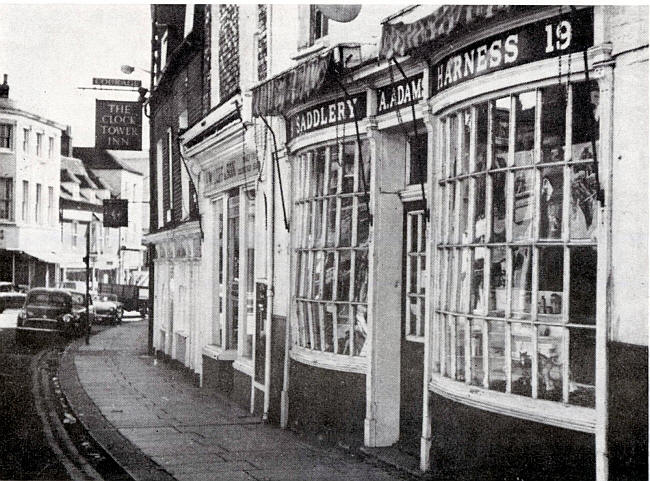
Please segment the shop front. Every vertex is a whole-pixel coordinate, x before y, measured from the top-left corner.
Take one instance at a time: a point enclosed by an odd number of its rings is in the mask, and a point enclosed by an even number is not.
[[[475,473],[517,479],[607,479],[610,421],[616,416],[607,402],[619,397],[608,389],[608,369],[615,369],[607,355],[617,339],[612,326],[621,324],[638,334],[642,317],[634,317],[613,301],[616,291],[611,282],[628,282],[621,270],[637,267],[630,257],[614,253],[627,244],[611,230],[618,216],[628,216],[614,192],[625,195],[617,185],[614,157],[617,143],[614,124],[621,111],[614,98],[615,82],[637,73],[630,58],[616,56],[617,44],[607,24],[607,8],[505,7],[502,12],[459,13],[451,7],[410,25],[411,30],[436,23],[450,28],[429,30],[427,42],[413,46],[412,54],[426,57],[431,68],[427,119],[431,126],[431,216],[429,306],[425,332],[424,372],[428,381],[424,399],[421,467],[443,476],[469,476]],[[624,135],[636,145],[647,131],[647,123],[632,127]],[[638,169],[647,159],[647,145],[629,162]],[[631,436],[624,441],[630,450],[644,450]],[[641,383],[635,391],[639,402],[648,402]],[[397,34],[387,26],[383,38],[396,42]],[[647,339],[639,335],[631,343],[647,347]],[[385,54],[395,53],[395,44],[382,46]],[[628,95],[644,95],[647,115],[647,90]],[[623,459],[609,459],[618,470]],[[643,186],[630,186],[637,193]]]

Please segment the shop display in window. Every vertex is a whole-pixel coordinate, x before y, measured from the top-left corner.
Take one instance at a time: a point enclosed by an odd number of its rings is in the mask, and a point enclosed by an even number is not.
[[[439,271],[434,316],[436,336],[433,368],[441,375],[490,390],[588,407],[594,407],[594,387],[597,263],[596,238],[599,212],[591,149],[581,158],[576,158],[576,148],[583,150],[599,137],[593,137],[589,116],[597,107],[597,83],[578,82],[545,87],[502,97],[445,115],[440,120],[439,179],[436,192],[441,214],[435,261]],[[480,160],[486,104],[492,119],[487,137],[491,144],[485,172]],[[465,162],[465,152],[469,148],[469,166]]]

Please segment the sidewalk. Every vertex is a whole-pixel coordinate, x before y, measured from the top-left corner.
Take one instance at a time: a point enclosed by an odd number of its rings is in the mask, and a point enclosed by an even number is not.
[[[89,347],[77,341],[66,351],[60,369],[61,384],[69,402],[80,420],[98,441],[133,478],[140,480],[283,480],[347,481],[360,479],[380,481],[402,479],[396,475],[338,451],[324,450],[302,442],[294,433],[266,424],[220,397],[213,391],[195,387],[183,373],[158,362],[146,354],[146,322],[139,321],[111,328],[92,337]]]

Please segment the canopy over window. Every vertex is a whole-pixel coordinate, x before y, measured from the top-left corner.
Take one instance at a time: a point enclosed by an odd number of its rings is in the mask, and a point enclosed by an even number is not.
[[[423,47],[427,47],[427,50],[441,46],[442,42],[452,36],[493,23],[500,22],[506,18],[510,18],[523,12],[529,12],[538,7],[515,5],[443,5],[433,13],[409,24],[401,22],[383,24],[381,46],[379,56],[385,58],[408,55]]]
[[[279,115],[291,106],[297,103],[303,102],[322,88],[329,74],[333,70],[334,54],[334,49],[329,49],[325,53],[311,57],[293,68],[277,75],[252,89],[252,110],[253,116],[268,115]]]

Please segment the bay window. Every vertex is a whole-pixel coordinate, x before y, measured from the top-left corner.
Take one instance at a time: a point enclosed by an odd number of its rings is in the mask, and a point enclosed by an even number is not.
[[[581,83],[558,84],[480,102],[441,116],[438,129],[439,157],[436,202],[440,209],[436,250],[437,293],[434,297],[434,374],[483,389],[593,408],[595,401],[595,352],[597,253],[596,230],[598,210],[591,138],[598,142],[598,128],[592,129],[590,115],[598,109],[598,83]]]
[[[7,177],[0,177],[0,220],[4,220],[13,221],[13,205],[14,201],[13,196],[13,178]]]
[[[293,341],[296,346],[309,350],[344,356],[366,356],[369,219],[364,187],[369,183],[369,163],[368,142],[363,140],[360,152],[356,141],[332,144],[301,152],[294,160],[293,168],[295,237],[294,242],[295,274],[293,316]]]

